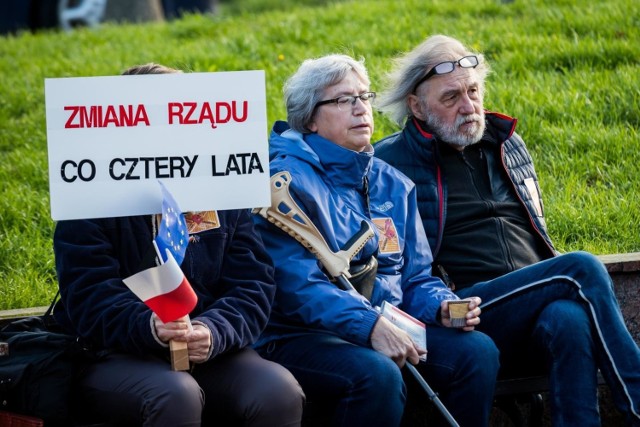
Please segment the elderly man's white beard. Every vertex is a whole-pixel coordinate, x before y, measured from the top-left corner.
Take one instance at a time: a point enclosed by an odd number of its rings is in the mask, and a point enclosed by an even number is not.
[[[483,135],[485,128],[485,116],[483,111],[479,114],[458,115],[454,124],[450,125],[444,124],[441,119],[427,110],[427,117],[426,122],[430,131],[434,134],[441,140],[451,145],[462,148],[476,143],[480,141]],[[471,126],[467,132],[460,132],[459,128],[464,124],[470,121],[476,122]]]

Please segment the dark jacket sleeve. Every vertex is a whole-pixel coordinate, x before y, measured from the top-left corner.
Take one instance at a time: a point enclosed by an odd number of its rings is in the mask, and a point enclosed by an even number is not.
[[[146,354],[154,350],[161,350],[162,346],[154,339],[151,328],[151,311],[123,283],[122,278],[132,274],[127,265],[120,262],[120,258],[125,258],[130,263],[137,263],[140,259],[136,246],[138,242],[142,242],[142,235],[138,240],[134,234],[128,238],[130,253],[118,255],[117,248],[119,242],[112,239],[111,235],[117,232],[123,234],[135,232],[138,227],[129,227],[130,221],[116,226],[117,221],[99,220],[74,220],[57,222],[54,238],[54,249],[61,299],[54,313],[60,325],[70,333],[74,333],[100,347],[115,348],[137,354]],[[147,232],[145,240],[151,245],[150,234]]]

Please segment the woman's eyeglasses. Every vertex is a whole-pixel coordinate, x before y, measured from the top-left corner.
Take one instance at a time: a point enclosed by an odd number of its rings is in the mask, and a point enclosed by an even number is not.
[[[368,104],[377,97],[375,92],[366,92],[359,95],[345,95],[332,99],[320,101],[315,105],[315,108],[324,105],[333,103],[337,104],[339,110],[344,111],[351,111],[356,104],[357,100],[360,99],[364,104]]]

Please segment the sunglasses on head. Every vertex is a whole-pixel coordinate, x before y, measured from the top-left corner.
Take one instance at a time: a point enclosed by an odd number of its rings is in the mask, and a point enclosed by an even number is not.
[[[479,63],[479,58],[475,55],[470,55],[461,58],[455,61],[448,61],[442,62],[438,64],[431,68],[423,78],[418,81],[414,87],[414,93],[419,85],[434,75],[438,75],[447,74],[453,72],[456,64],[463,68],[475,68]]]

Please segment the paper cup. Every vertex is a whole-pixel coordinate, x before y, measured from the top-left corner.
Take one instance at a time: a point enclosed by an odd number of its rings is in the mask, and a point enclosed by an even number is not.
[[[468,311],[468,307],[469,301],[460,301],[457,300],[453,301],[449,301],[449,310],[452,327],[461,328],[466,326],[466,315]]]

